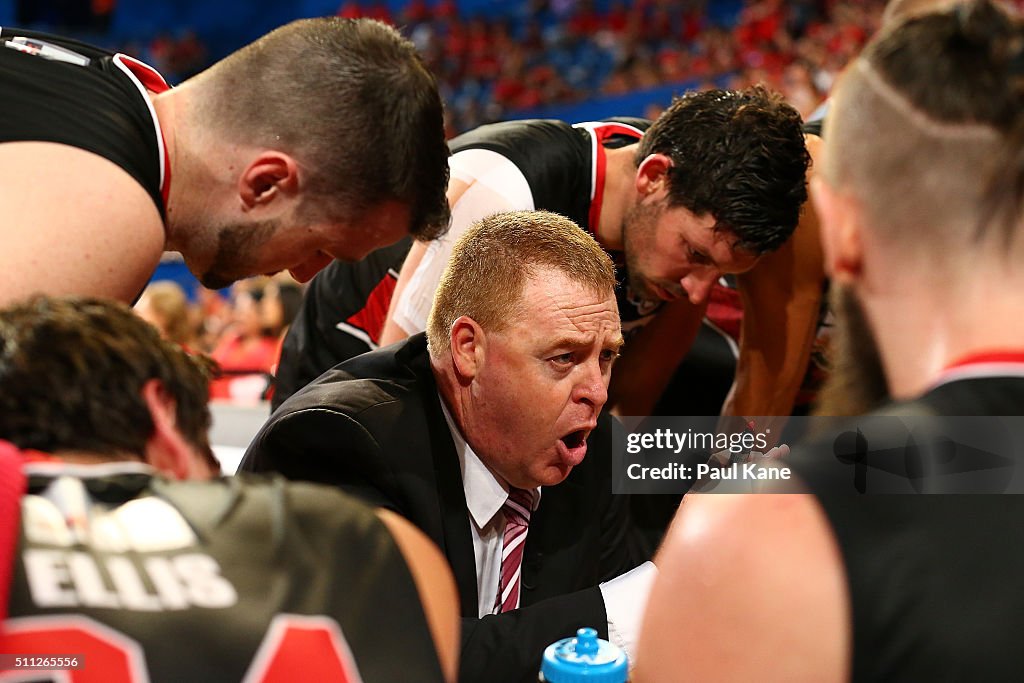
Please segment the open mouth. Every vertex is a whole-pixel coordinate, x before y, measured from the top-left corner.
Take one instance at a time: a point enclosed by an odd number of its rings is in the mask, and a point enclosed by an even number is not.
[[[557,447],[562,464],[571,467],[578,465],[583,461],[587,453],[587,445],[586,438],[589,433],[589,429],[580,429],[572,432],[560,438]]]
[[[565,445],[567,449],[571,451],[581,446],[585,443],[586,435],[587,435],[585,430],[577,430],[561,438],[560,441]]]

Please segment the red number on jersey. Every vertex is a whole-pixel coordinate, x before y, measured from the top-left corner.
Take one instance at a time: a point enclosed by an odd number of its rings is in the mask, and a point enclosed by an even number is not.
[[[4,624],[4,631],[0,643],[0,650],[6,653],[84,656],[84,667],[55,673],[56,680],[74,683],[140,683],[149,681],[143,650],[137,641],[88,617],[77,615],[58,615],[9,619]],[[41,671],[21,671],[18,676],[40,677]],[[11,672],[1,672],[0,681],[7,680]]]
[[[74,683],[148,683],[149,679],[143,649],[137,641],[88,617],[77,615],[59,615],[17,618],[6,621],[0,643],[0,651],[24,654],[70,654],[84,657],[85,667],[53,674],[59,680]],[[291,683],[300,671],[305,680],[331,680],[340,683],[362,683],[353,656],[335,620],[322,616],[282,615],[274,618],[244,678],[244,683]],[[17,680],[27,673],[34,679],[40,678],[45,671],[15,672],[0,672],[0,681]],[[179,644],[184,653],[188,645]]]

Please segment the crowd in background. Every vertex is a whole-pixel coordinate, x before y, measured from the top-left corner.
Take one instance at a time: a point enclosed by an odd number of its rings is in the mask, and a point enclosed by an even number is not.
[[[668,84],[699,88],[714,85],[737,88],[760,82],[780,91],[806,118],[824,100],[836,75],[876,29],[884,0],[745,0],[734,5],[703,0],[607,0],[523,0],[508,3],[494,16],[463,16],[454,0],[411,0],[397,13],[381,0],[344,0],[337,10],[338,16],[375,18],[398,26],[412,39],[439,80],[446,103],[449,136],[538,107],[626,93]],[[284,330],[297,310],[302,288],[288,277],[245,281],[234,286],[227,295],[199,289],[193,302],[171,281],[154,284],[139,303],[140,310],[169,336],[190,348],[212,354],[225,373],[212,387],[212,397],[249,403],[267,397]],[[196,32],[184,27],[121,45],[121,49],[154,65],[174,84],[198,72],[208,64],[210,51]],[[646,115],[655,118],[668,102],[651,101]],[[101,3],[98,12],[113,8]]]
[[[832,2],[817,0],[746,0],[737,14],[710,12],[706,0],[640,0],[630,3],[613,1],[601,12],[591,0],[551,0],[522,3],[522,11],[500,19],[462,18],[455,15],[450,0],[443,0],[432,9],[422,0],[412,0],[398,20],[427,58],[429,65],[440,79],[449,109],[451,131],[458,132],[542,106],[579,101],[601,95],[614,95],[670,84],[703,86],[716,82],[738,87],[759,82],[781,91],[806,116],[825,98],[838,71],[875,31],[884,1]],[[350,17],[360,11],[375,17],[374,5],[360,6],[356,0],[348,0],[340,11]]]
[[[274,277],[259,277],[240,281],[231,287],[226,297],[215,291],[197,288],[195,301],[190,301],[182,287],[171,280],[154,281],[143,293],[135,307],[137,313],[157,328],[163,336],[190,350],[209,354],[219,365],[218,376],[211,382],[210,393],[212,399],[252,405],[268,398],[273,388],[272,379],[279,359],[281,342],[301,303],[303,288],[285,273]]]
[[[450,135],[545,106],[584,101],[602,95],[616,95],[664,85],[699,87],[713,83],[731,88],[760,82],[780,91],[806,116],[823,100],[839,70],[876,29],[884,0],[744,0],[735,3],[700,0],[521,0],[503,3],[489,15],[464,16],[454,0],[410,0],[396,13],[382,0],[344,0],[337,9],[338,16],[375,18],[398,26],[417,46],[438,78],[448,107],[448,125]],[[197,33],[186,26],[145,38],[134,38],[119,48],[155,66],[174,84],[208,66],[211,51]],[[652,101],[654,114],[665,103]]]
[[[612,2],[600,11],[592,0],[533,0],[508,4],[518,9],[498,18],[461,17],[453,0],[412,0],[395,16],[384,2],[345,0],[338,9],[339,16],[374,18],[397,25],[415,42],[440,82],[447,103],[448,129],[451,136],[480,124],[506,118],[520,110],[675,83],[736,87],[762,82],[780,91],[806,117],[823,101],[838,71],[859,49],[876,28],[883,0],[856,0],[852,2],[746,0],[735,16],[716,15],[705,0]],[[213,355],[224,375],[212,384],[212,398],[251,403],[268,397],[283,335],[298,306],[302,289],[286,277],[238,282],[225,296],[199,288],[194,302],[171,282],[154,285],[139,304],[151,319],[162,317],[161,330],[186,346]],[[176,82],[201,69],[207,52],[195,34],[187,31],[174,38],[162,33],[144,46],[129,46]],[[646,115],[656,118],[664,104],[652,101]]]

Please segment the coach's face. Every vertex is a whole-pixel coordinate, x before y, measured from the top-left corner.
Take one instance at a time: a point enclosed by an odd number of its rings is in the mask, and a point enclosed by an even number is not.
[[[481,331],[477,368],[472,384],[466,438],[487,466],[513,486],[524,489],[561,483],[588,452],[586,441],[606,400],[611,368],[622,341],[618,311],[613,293],[599,293],[566,277],[555,269],[541,269],[526,281],[518,306],[510,307],[511,318],[505,328],[498,331]]]

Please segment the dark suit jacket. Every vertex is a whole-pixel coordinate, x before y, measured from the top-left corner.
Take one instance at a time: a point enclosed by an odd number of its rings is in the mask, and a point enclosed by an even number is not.
[[[629,516],[625,496],[611,496],[611,418],[603,415],[590,438],[587,457],[560,485],[544,488],[538,509],[533,513],[523,558],[520,609],[479,619],[476,572],[471,529],[458,459],[440,404],[423,333],[401,343],[343,362],[285,401],[259,433],[242,460],[242,470],[279,471],[289,478],[332,483],[372,504],[392,509],[413,522],[441,548],[452,568],[460,595],[462,615],[462,652],[460,680],[475,683],[535,681],[543,649],[553,641],[575,634],[577,627],[592,626],[607,638],[607,619],[598,584],[631,568],[640,561],[628,540]]]

